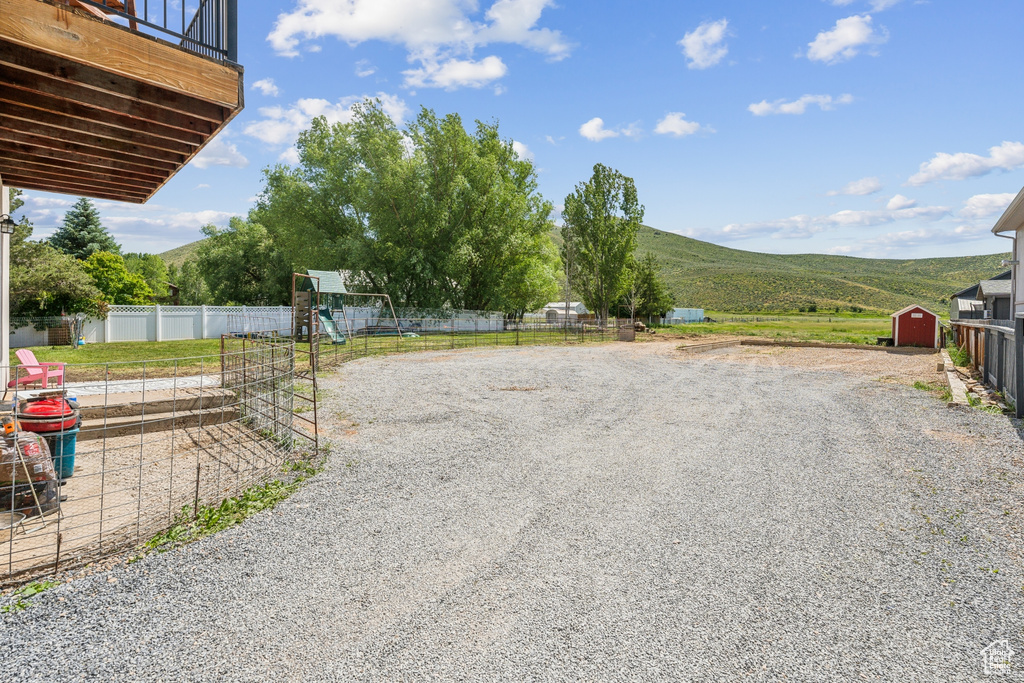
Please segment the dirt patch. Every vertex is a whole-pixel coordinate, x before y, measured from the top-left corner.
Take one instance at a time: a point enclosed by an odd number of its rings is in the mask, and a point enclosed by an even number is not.
[[[811,370],[836,371],[870,378],[879,381],[913,386],[915,382],[929,383],[943,380],[942,374],[935,369],[941,356],[912,349],[895,349],[881,350],[770,346],[733,346],[702,353],[713,354],[718,361],[752,365],[798,367]],[[689,352],[673,349],[674,354],[679,358],[695,359],[700,357]]]
[[[73,566],[124,547],[130,547],[145,541],[157,531],[171,524],[184,506],[193,504],[197,496],[201,502],[212,504],[246,489],[251,483],[280,470],[283,455],[272,442],[237,421],[206,426],[78,442],[73,474],[59,490],[67,499],[60,503],[60,510],[41,519],[37,516],[28,518],[13,539],[0,544],[0,582],[20,572],[51,567],[58,563]]]

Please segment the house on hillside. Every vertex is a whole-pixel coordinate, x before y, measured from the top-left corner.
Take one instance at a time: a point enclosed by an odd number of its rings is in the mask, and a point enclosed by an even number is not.
[[[985,310],[991,311],[990,317],[996,319],[1008,319],[1009,309],[999,311],[1006,317],[999,317],[996,313],[995,309],[987,305],[986,296],[990,298],[994,305],[997,292],[1006,292],[997,296],[1001,297],[1001,305],[1008,305],[1010,280],[1012,271],[1008,270],[954,293],[950,298],[950,320],[963,320],[986,319]],[[979,296],[979,288],[987,283],[984,296]],[[1004,281],[1005,285],[997,284]]]
[[[546,322],[551,323],[561,322],[566,320],[566,302],[549,302],[541,311],[545,318]],[[569,322],[578,320],[580,316],[588,315],[589,311],[582,302],[574,301],[568,302],[568,318]]]

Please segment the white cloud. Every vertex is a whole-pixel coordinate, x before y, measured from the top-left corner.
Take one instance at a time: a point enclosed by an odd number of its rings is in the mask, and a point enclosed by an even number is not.
[[[236,213],[212,210],[205,210],[196,212],[180,212],[169,215],[166,219],[167,224],[171,227],[180,229],[197,228],[210,224],[214,224],[220,226],[228,224],[230,218],[241,215]]]
[[[534,154],[528,147],[526,144],[513,140],[512,145],[514,150],[520,159],[531,161],[534,161]]]
[[[964,202],[964,208],[960,210],[959,215],[969,219],[981,219],[991,217],[1002,213],[1014,199],[1015,195],[1011,193],[1002,193],[998,194],[980,194],[972,196]]]
[[[207,183],[200,183],[193,189],[197,190],[204,189],[208,189],[212,186],[211,185]]]
[[[235,144],[228,142],[223,136],[218,136],[209,142],[194,158],[192,162],[197,168],[204,169],[214,166],[225,166],[239,168],[244,168],[248,166],[249,162],[247,158],[239,152]]]
[[[451,91],[463,87],[479,88],[503,77],[507,72],[507,67],[499,57],[490,56],[478,61],[471,60],[449,59],[443,63],[425,59],[421,68],[404,71],[406,78],[406,85],[413,87],[436,87]]]
[[[863,48],[886,42],[888,36],[883,28],[880,34],[874,31],[871,15],[855,15],[837,21],[833,30],[820,32],[808,47],[807,56],[810,60],[833,64],[854,58]]]
[[[325,99],[311,98],[301,99],[286,107],[278,106],[260,108],[259,113],[262,118],[247,125],[242,132],[272,146],[292,145],[300,132],[308,128],[313,118],[323,115],[329,123],[346,123],[352,119],[352,106],[364,100],[367,96],[344,97],[333,103]],[[380,100],[384,111],[397,123],[401,123],[408,113],[408,109],[404,101],[398,97],[381,92],[374,97]]]
[[[604,128],[604,120],[599,117],[595,117],[580,126],[579,131],[580,135],[589,140],[597,142],[609,138],[618,137],[621,132]]]
[[[896,194],[887,203],[886,208],[890,210],[898,210],[912,208],[916,206],[917,204],[916,200],[910,199],[900,194]]]
[[[671,112],[659,121],[655,129],[655,133],[671,135],[675,137],[683,137],[697,133],[703,128],[699,123],[685,120],[685,114],[680,112]]]
[[[560,136],[556,138],[550,135],[545,135],[545,141],[552,145],[556,145],[560,142],[566,138],[564,136]]]
[[[717,64],[728,54],[728,47],[723,43],[727,35],[728,22],[725,18],[714,22],[709,21],[701,24],[693,31],[685,34],[683,38],[678,42],[688,60],[687,66],[691,69],[705,69]]]
[[[805,238],[828,230],[839,229],[872,227],[905,220],[936,220],[950,213],[949,207],[915,207],[897,210],[844,210],[832,214],[819,216],[799,215],[777,220],[726,225],[721,232],[727,237],[738,239],[766,235],[776,238],[786,239]]]
[[[26,204],[34,208],[41,209],[49,207],[69,207],[73,204],[72,200],[53,197],[40,197],[33,194],[24,193],[22,196]]]
[[[885,10],[892,7],[902,1],[900,0],[870,0],[870,6],[871,10],[876,12]],[[832,0],[831,4],[835,6],[846,6],[852,4],[855,0]]]
[[[297,148],[293,145],[285,149],[278,157],[278,161],[291,165],[299,165],[300,159]]]
[[[794,101],[786,102],[783,98],[772,102],[764,100],[759,103],[750,104],[747,109],[756,116],[765,116],[771,114],[789,114],[800,115],[804,113],[809,105],[817,105],[822,111],[829,111],[834,109],[836,105],[844,105],[853,102],[853,96],[849,94],[844,94],[834,98],[830,95],[813,95],[807,94]]]
[[[432,73],[445,67],[458,68],[486,63],[488,82],[496,71],[495,56],[478,61],[468,60],[476,48],[498,43],[515,44],[543,54],[553,61],[569,56],[571,46],[559,31],[537,26],[543,11],[554,4],[554,0],[496,0],[482,13],[477,0],[297,0],[293,10],[279,15],[268,40],[275,51],[284,56],[298,56],[301,41],[333,37],[354,45],[373,40],[401,44],[407,51],[409,61],[420,66],[407,72],[408,84],[433,84]],[[463,79],[451,79],[449,84],[435,87],[458,87],[463,84]],[[469,79],[466,84],[477,87],[477,80]]]
[[[1024,143],[1004,141],[1001,145],[990,148],[989,156],[985,157],[971,153],[938,153],[930,160],[921,164],[918,172],[908,179],[908,185],[918,186],[939,180],[958,180],[985,175],[996,170],[1013,170],[1024,166]]]
[[[376,69],[367,59],[361,59],[355,63],[355,73],[359,78],[367,77],[376,73]]]
[[[272,78],[264,78],[253,83],[253,87],[259,90],[264,95],[277,97],[280,93],[280,91]]]
[[[880,191],[884,187],[877,177],[866,177],[858,180],[852,181],[839,190],[834,190],[827,192],[828,196],[846,195],[857,196],[866,196]]]

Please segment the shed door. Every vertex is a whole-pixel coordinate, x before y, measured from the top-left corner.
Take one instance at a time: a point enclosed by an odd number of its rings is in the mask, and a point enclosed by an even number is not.
[[[934,347],[935,341],[935,320],[933,316],[921,311],[910,311],[900,316],[899,324],[899,333],[900,337],[898,344],[902,346],[911,346]]]

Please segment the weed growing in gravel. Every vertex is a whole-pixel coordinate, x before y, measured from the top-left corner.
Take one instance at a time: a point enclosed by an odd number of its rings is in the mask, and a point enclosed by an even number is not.
[[[246,490],[240,496],[226,499],[218,506],[200,505],[197,511],[188,505],[184,506],[171,527],[150,539],[141,548],[144,553],[156,550],[161,552],[196,540],[236,525],[258,512],[271,508],[291,495],[305,480],[319,472],[320,468],[307,461],[298,460],[285,465],[284,471],[299,474],[290,481],[275,480]],[[140,554],[131,560],[142,559]]]
[[[970,354],[967,349],[956,346],[954,343],[950,343],[947,347],[949,355],[955,366],[960,367],[965,367],[969,365],[971,360]]]
[[[58,582],[46,580],[35,581],[20,587],[13,592],[14,601],[7,605],[0,607],[0,613],[13,613],[20,612],[28,607],[32,604],[25,599],[34,596],[58,585]]]

